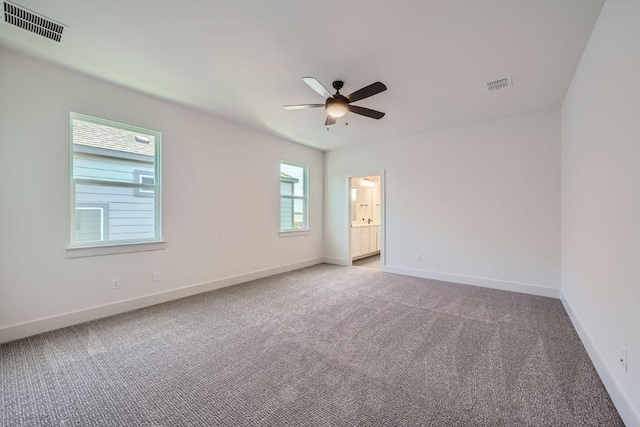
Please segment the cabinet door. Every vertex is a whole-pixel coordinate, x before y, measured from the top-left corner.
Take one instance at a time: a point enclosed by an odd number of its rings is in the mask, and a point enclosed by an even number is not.
[[[362,240],[362,255],[367,254],[372,251],[370,251],[370,246],[369,241]]]
[[[380,251],[381,247],[381,228],[382,227],[378,226],[375,228],[377,229],[376,234],[376,250],[379,251]]]
[[[362,254],[362,247],[361,230],[358,228],[351,228],[351,254],[352,258],[358,256]]]
[[[359,227],[360,228],[362,235],[363,242],[365,240],[368,240],[370,232],[370,228],[372,227],[366,226]]]
[[[370,226],[363,226],[362,228],[361,226],[362,234],[361,239],[362,255],[368,254],[371,250],[370,249]]]

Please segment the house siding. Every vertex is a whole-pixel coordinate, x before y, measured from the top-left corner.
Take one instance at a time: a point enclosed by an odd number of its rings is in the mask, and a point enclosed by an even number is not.
[[[99,204],[104,205],[105,227],[104,240],[127,240],[151,238],[155,237],[155,198],[136,194],[137,189],[125,187],[76,184],[76,206],[90,206]],[[96,179],[130,183],[135,183],[136,171],[150,175],[154,174],[154,163],[109,158],[78,153],[74,153],[74,177],[82,179]]]

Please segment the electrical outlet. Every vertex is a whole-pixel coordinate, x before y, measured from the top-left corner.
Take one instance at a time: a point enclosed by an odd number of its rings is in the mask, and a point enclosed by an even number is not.
[[[625,372],[628,370],[627,363],[627,351],[625,347],[621,348],[619,355],[619,362],[622,368]]]
[[[420,254],[416,254],[415,258],[417,262],[421,262],[421,256]]]
[[[154,282],[158,282],[161,281],[161,273],[159,271],[155,271],[157,272],[154,272],[153,279]]]
[[[118,278],[114,278],[112,281],[112,289],[115,290],[119,289],[120,287],[119,280]]]

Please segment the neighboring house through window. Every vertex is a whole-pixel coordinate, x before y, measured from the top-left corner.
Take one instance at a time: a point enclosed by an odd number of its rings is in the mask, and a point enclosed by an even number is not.
[[[74,227],[76,242],[89,243],[101,242],[108,238],[108,204],[76,203],[75,210],[75,216]]]
[[[160,150],[161,136],[159,132],[73,113],[71,117],[72,149],[72,195],[73,201],[71,246],[94,246],[124,243],[147,243],[161,240]]]
[[[295,231],[302,231],[309,230],[308,201],[308,166],[283,161],[280,165],[280,232]]]
[[[134,182],[141,184],[149,185],[153,186],[155,184],[154,173],[142,170],[134,170]],[[147,197],[153,197],[154,193],[154,188],[137,188],[135,194],[136,196]]]

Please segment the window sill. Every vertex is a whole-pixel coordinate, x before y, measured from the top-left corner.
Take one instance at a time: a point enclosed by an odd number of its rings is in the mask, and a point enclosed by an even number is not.
[[[305,229],[307,230],[301,230],[281,231],[279,233],[279,237],[293,237],[309,235],[311,233],[310,229]]]
[[[161,250],[166,249],[166,241],[160,241],[158,242],[136,243],[118,244],[99,246],[88,246],[70,247],[66,248],[65,258],[77,258],[99,256],[117,254],[148,251]]]

